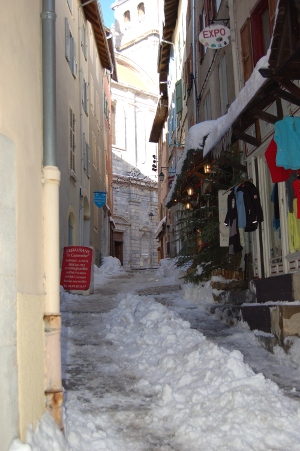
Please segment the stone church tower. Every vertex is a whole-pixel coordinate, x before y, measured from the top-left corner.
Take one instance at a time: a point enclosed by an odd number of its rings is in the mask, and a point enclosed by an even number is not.
[[[156,83],[158,83],[157,62],[159,39],[159,0],[145,0],[141,2],[140,0],[117,0],[112,6],[115,16],[115,42],[117,52],[129,58],[143,69],[152,79]]]
[[[159,41],[158,24],[158,0],[118,0],[111,6],[115,15],[115,27],[111,30],[114,36],[115,48],[117,81],[111,80],[112,106],[112,128],[113,178],[113,218],[115,225],[113,240],[113,255],[120,260],[125,269],[144,269],[157,267],[157,244],[154,237],[158,222],[157,207],[157,173],[152,172],[153,155],[157,155],[157,144],[148,142],[159,96],[157,62]]]

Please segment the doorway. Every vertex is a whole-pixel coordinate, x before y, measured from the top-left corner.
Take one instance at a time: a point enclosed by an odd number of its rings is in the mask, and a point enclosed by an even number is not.
[[[114,241],[115,253],[115,257],[119,259],[121,263],[122,267],[123,265],[123,242]]]

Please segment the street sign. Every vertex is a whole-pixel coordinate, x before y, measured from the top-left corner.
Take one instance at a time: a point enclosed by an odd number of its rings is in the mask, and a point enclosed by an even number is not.
[[[97,207],[100,208],[104,206],[106,202],[106,192],[96,191],[94,193],[94,202]]]
[[[224,47],[229,44],[230,29],[224,26],[225,25],[212,24],[202,30],[199,35],[199,39],[200,43],[206,47],[211,48],[216,50]]]

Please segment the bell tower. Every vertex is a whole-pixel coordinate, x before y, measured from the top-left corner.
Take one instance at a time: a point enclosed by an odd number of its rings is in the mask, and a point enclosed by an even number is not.
[[[159,0],[118,0],[111,6],[114,11],[115,21],[115,39],[116,51],[130,59],[146,71],[155,83],[158,84],[157,62],[159,39]]]

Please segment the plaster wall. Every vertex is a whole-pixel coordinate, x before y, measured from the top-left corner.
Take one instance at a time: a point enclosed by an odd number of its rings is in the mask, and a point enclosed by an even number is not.
[[[62,259],[63,247],[68,245],[68,221],[69,211],[73,212],[75,220],[73,244],[82,245],[84,240],[83,233],[83,207],[84,197],[90,200],[89,180],[83,170],[83,133],[85,134],[87,142],[89,142],[89,117],[83,112],[82,101],[82,92],[81,85],[84,79],[88,84],[88,64],[82,53],[79,22],[80,9],[78,0],[73,0],[73,7],[71,12],[66,1],[56,2],[56,76],[59,81],[56,85],[57,137],[57,164],[61,173],[60,200],[59,212],[60,216],[60,257]],[[75,78],[72,74],[66,56],[65,43],[66,18],[76,46],[77,73]],[[70,170],[70,116],[69,107],[73,110],[75,117],[75,170],[73,174]],[[84,196],[80,198],[80,188]]]
[[[12,438],[20,436],[23,440],[28,425],[40,419],[45,408],[44,388],[44,368],[43,349],[44,345],[43,322],[44,297],[43,292],[43,240],[42,207],[42,88],[41,55],[41,1],[33,0],[28,10],[28,2],[21,0],[16,8],[15,2],[7,2],[2,5],[0,22],[1,56],[1,67],[6,69],[0,71],[0,169],[1,173],[0,182],[1,199],[0,204],[1,218],[0,249],[0,277],[2,289],[0,295],[1,320],[0,333],[0,382],[2,397],[0,408],[0,426],[1,450],[6,451]],[[31,327],[34,320],[36,327]]]

